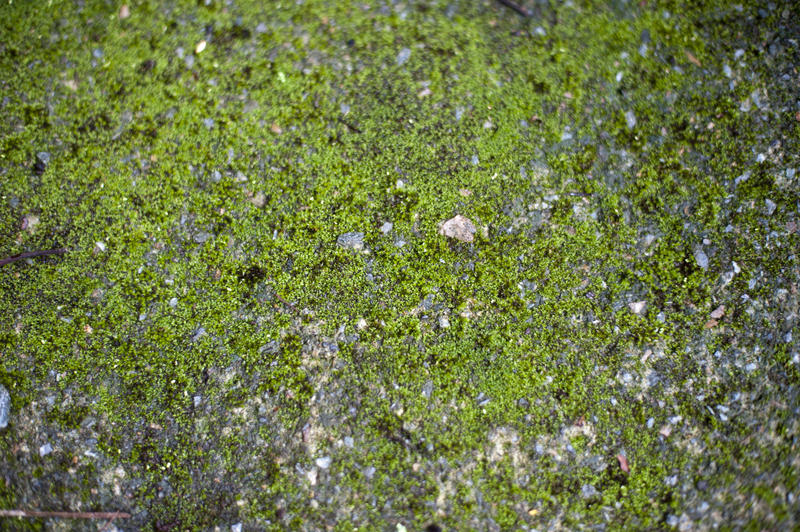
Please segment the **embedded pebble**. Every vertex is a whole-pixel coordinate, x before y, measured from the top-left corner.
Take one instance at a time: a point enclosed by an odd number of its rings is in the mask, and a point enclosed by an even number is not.
[[[394,225],[390,222],[384,222],[381,227],[380,230],[384,235],[387,234],[392,231]]]
[[[447,237],[456,239],[463,242],[472,242],[474,239],[474,234],[478,231],[471,220],[461,215],[456,215],[456,216],[444,222],[440,227],[439,234]]]
[[[646,301],[636,301],[638,302],[633,302],[628,305],[630,309],[634,314],[641,315],[646,307]]]
[[[5,428],[8,424],[10,416],[11,400],[10,395],[7,389],[0,383],[0,429]]]
[[[337,239],[337,245],[346,249],[351,249],[356,251],[360,251],[364,249],[364,232],[349,232],[340,235]]]
[[[39,455],[42,457],[46,456],[52,453],[53,449],[52,445],[49,443],[47,443],[39,447]]]
[[[703,269],[707,269],[709,265],[709,260],[707,256],[703,250],[698,247],[694,252],[694,257],[699,267]]]
[[[409,60],[411,54],[411,50],[408,48],[401,49],[396,58],[397,65],[401,66]]]
[[[29,214],[24,216],[21,225],[21,229],[30,232],[32,232],[36,226],[40,221],[39,217],[33,214]]]
[[[332,460],[330,456],[327,456],[316,459],[315,464],[322,469],[326,469],[330,467]]]
[[[581,488],[581,494],[584,499],[588,499],[601,495],[594,486],[590,484],[584,484]]]
[[[625,116],[626,124],[629,130],[633,129],[635,126],[637,122],[636,117],[633,111],[631,110],[630,110],[625,113]]]

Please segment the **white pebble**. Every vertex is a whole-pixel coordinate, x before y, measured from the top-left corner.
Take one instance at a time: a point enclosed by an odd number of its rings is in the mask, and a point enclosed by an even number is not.
[[[638,302],[633,302],[628,305],[631,311],[632,312],[637,315],[641,315],[646,307],[646,301],[636,301]]]

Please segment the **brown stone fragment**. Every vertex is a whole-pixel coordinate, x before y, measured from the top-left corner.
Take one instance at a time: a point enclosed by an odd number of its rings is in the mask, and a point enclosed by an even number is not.
[[[471,220],[461,215],[456,215],[456,216],[446,221],[440,226],[439,233],[440,234],[447,237],[456,239],[463,242],[472,242],[477,229]]]

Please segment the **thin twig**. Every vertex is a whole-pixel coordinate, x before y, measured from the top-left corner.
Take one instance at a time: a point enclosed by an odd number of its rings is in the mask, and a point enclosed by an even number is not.
[[[68,250],[65,248],[57,248],[59,249],[43,250],[30,252],[26,252],[22,253],[6,258],[0,259],[0,266],[20,260],[28,258],[57,254],[63,254]]]
[[[511,0],[496,0],[501,4],[513,10],[523,17],[530,17],[532,16],[531,12],[515,2]]]
[[[75,512],[53,511],[14,510],[0,510],[0,517],[22,517],[45,518],[50,518],[54,517],[59,518],[86,519],[105,519],[130,518],[131,514],[124,512]]]
[[[289,309],[293,312],[297,314],[297,310],[296,307],[283,298],[276,292],[275,297]]]

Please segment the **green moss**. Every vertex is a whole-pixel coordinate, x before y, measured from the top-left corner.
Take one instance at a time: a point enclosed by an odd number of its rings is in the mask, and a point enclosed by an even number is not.
[[[496,3],[459,4],[451,19],[435,1],[386,11],[312,1],[278,7],[247,3],[132,3],[130,18],[118,19],[116,6],[8,5],[0,63],[8,86],[1,137],[3,254],[65,246],[70,253],[1,267],[0,382],[10,390],[15,414],[55,391],[87,399],[90,406],[55,407],[43,419],[61,430],[79,430],[87,414],[99,418],[99,448],[141,482],[134,504],[150,513],[137,527],[204,529],[249,516],[287,526],[321,528],[307,502],[310,488],[296,470],[309,465],[302,428],[327,420],[316,453],[330,452],[341,437],[356,435],[365,452],[320,482],[356,492],[367,525],[425,527],[442,488],[431,463],[476,463],[469,488],[457,478],[442,525],[464,529],[473,514],[490,515],[502,529],[527,525],[547,528],[556,517],[568,528],[599,520],[612,507],[615,527],[665,527],[664,517],[688,503],[663,477],[705,465],[643,426],[679,413],[705,435],[705,445],[725,474],[759,466],[734,452],[749,430],[707,412],[741,387],[747,394],[771,379],[783,386],[798,380],[788,347],[771,347],[771,366],[753,375],[731,367],[731,382],[702,382],[706,367],[685,351],[700,336],[711,353],[740,347],[753,324],[737,294],[768,301],[798,266],[785,252],[798,242],[794,232],[782,248],[763,246],[771,231],[783,231],[797,191],[776,187],[777,162],[758,166],[733,191],[728,184],[749,167],[762,124],[739,106],[763,82],[743,79],[733,89],[715,80],[723,62],[752,29],[727,4],[695,6],[667,2],[654,6],[557,6],[524,21]],[[536,474],[523,486],[512,462],[481,463],[488,435],[496,427],[512,427]],[[591,424],[596,435],[567,438],[578,460],[597,452],[607,467],[600,471],[534,454],[536,442],[554,440],[578,422]],[[479,227],[474,243],[460,243],[438,235],[438,225],[459,213]],[[653,370],[660,379],[644,396],[619,384],[620,374]],[[777,516],[788,515],[787,503],[752,483],[748,490]],[[336,237],[348,231],[363,231],[368,254],[340,248]],[[708,270],[699,267],[693,253],[706,237],[713,243]],[[709,313],[725,301],[728,311],[720,328],[704,329]],[[320,390],[344,402],[336,413],[319,413]],[[733,260],[743,269],[723,292],[718,282]],[[260,444],[271,448],[250,471],[241,464]],[[191,54],[201,38],[208,42],[191,67],[174,50]],[[623,448],[631,463],[631,475],[619,473],[615,456]],[[751,291],[744,276],[760,270],[768,280]],[[40,218],[34,230],[20,230],[20,220],[31,213]],[[768,220],[758,208],[769,197],[779,208]],[[584,483],[599,489],[598,500],[580,498]],[[239,490],[248,491],[248,508],[232,508]],[[159,499],[158,485],[167,475],[173,494]],[[784,420],[776,432],[788,442],[795,429]],[[647,54],[638,54],[644,29],[651,36]],[[642,362],[643,352],[661,349],[664,357]],[[627,304],[645,300],[646,310],[635,316]],[[734,193],[743,210],[734,214],[726,202]],[[404,66],[395,59],[405,46],[412,52]],[[376,464],[373,481],[363,475],[364,464]],[[19,484],[0,491],[6,505]],[[639,248],[645,234],[656,237],[646,251]],[[776,478],[788,486],[793,474],[782,470]],[[36,162],[39,151],[50,151],[50,163]],[[799,128],[783,120],[787,138]],[[420,394],[431,382],[431,399]]]

